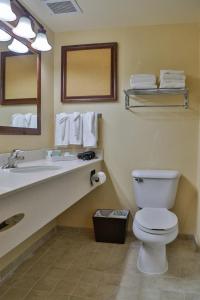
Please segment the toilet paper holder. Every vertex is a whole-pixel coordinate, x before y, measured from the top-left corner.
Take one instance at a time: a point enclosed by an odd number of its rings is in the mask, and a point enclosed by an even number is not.
[[[99,179],[98,174],[97,174],[95,169],[91,171],[90,174],[90,182],[92,187],[94,184],[94,182],[97,183],[99,182]]]

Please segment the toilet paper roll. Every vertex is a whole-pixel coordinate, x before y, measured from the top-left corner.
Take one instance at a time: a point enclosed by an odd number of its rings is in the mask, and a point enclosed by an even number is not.
[[[98,173],[96,174],[99,179],[99,184],[102,184],[106,182],[106,174],[102,171],[98,171],[100,172],[96,172]]]

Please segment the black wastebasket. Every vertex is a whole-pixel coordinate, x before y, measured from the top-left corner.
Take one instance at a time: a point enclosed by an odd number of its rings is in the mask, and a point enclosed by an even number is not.
[[[122,244],[125,242],[127,223],[128,223],[129,211],[127,210],[119,210],[103,209],[99,209],[94,213],[93,217],[93,221],[94,227],[95,238],[97,242],[118,243]]]

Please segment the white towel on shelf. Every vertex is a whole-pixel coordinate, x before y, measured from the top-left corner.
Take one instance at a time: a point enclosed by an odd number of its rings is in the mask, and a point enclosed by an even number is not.
[[[11,118],[11,125],[12,127],[16,127],[27,128],[27,122],[25,118],[25,116],[26,115],[22,114],[16,113],[18,114],[13,114]]]
[[[37,115],[36,114],[32,114],[31,117],[29,125],[29,128],[35,128],[33,129],[37,128]]]
[[[169,69],[167,70],[160,70],[160,76],[163,76],[165,74],[179,74],[180,76],[180,74],[184,75],[184,70],[177,70]]]
[[[130,76],[130,80],[131,79],[135,82],[151,82],[155,83],[156,81],[156,76],[153,74],[134,74]]]
[[[166,79],[162,79],[161,78],[160,83],[165,84],[179,84],[183,85],[184,84],[185,86],[185,80],[178,80]]]
[[[185,88],[185,82],[160,82],[160,88]]]
[[[69,143],[72,145],[82,145],[82,114],[79,112],[75,112],[71,114],[70,113],[69,120],[70,125],[69,138]]]
[[[156,83],[156,76],[152,74],[134,74],[136,75],[131,75],[130,80],[130,87],[134,89],[144,89],[153,88],[157,88]]]
[[[68,146],[69,144],[69,140],[70,118],[69,114],[65,113],[59,113],[57,114],[56,115],[55,133],[55,145],[58,146]]]
[[[94,148],[97,147],[98,137],[98,114],[94,112],[87,112],[83,114],[83,146],[86,147],[90,147]]]
[[[160,80],[185,80],[186,78],[187,77],[183,74],[166,74],[168,73],[164,74],[160,76]]]
[[[157,85],[155,84],[144,83],[146,82],[142,83],[135,83],[131,85],[131,88],[134,89],[156,89],[157,87]]]

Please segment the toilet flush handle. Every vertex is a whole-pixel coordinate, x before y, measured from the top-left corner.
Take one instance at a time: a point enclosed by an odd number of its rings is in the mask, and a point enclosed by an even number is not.
[[[135,177],[135,181],[137,181],[139,183],[143,183],[144,179],[139,177]]]

